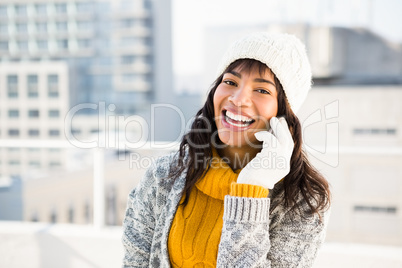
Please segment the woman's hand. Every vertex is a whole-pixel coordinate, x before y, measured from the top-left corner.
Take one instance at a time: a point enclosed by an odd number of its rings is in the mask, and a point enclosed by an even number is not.
[[[270,189],[274,188],[274,185],[288,174],[290,170],[290,161],[294,146],[293,139],[285,119],[283,118],[272,117],[270,121],[271,130],[267,131],[262,131],[255,133],[255,137],[260,141],[263,142],[263,148],[242,170],[238,176],[237,183],[258,185]]]

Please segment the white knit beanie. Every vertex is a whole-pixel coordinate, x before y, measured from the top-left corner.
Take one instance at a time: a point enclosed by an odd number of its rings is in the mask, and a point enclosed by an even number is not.
[[[239,59],[255,59],[267,65],[277,77],[283,88],[288,101],[294,113],[298,111],[304,101],[311,86],[311,80],[312,78],[311,69],[306,52],[305,47],[299,39],[292,35],[288,34],[273,34],[261,32],[249,35],[233,43],[225,53],[218,69],[218,75],[221,75],[231,63]]]

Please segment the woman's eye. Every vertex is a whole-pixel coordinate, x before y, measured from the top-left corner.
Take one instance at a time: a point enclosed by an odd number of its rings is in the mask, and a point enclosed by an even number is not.
[[[223,82],[228,85],[234,86],[237,84],[235,82],[228,80],[227,80],[223,81]]]
[[[256,91],[263,94],[270,94],[270,92],[264,89],[257,89]]]

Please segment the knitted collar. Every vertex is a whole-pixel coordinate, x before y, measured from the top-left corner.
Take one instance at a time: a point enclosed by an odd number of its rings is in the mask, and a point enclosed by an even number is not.
[[[238,174],[242,170],[233,171],[225,161],[224,162],[213,147],[213,157],[212,161],[211,166],[203,178],[194,185],[201,191],[205,194],[212,197],[216,199],[224,200],[225,195],[229,195],[232,183],[237,181]]]

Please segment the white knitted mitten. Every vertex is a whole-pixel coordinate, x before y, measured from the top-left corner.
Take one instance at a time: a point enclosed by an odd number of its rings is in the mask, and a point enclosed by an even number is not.
[[[294,142],[286,121],[284,118],[280,118],[272,117],[270,121],[271,130],[267,131],[262,131],[255,133],[255,137],[260,141],[263,142],[263,148],[242,170],[238,176],[237,183],[257,185],[270,189],[274,188],[274,185],[288,174],[290,170],[290,161],[294,146]]]

